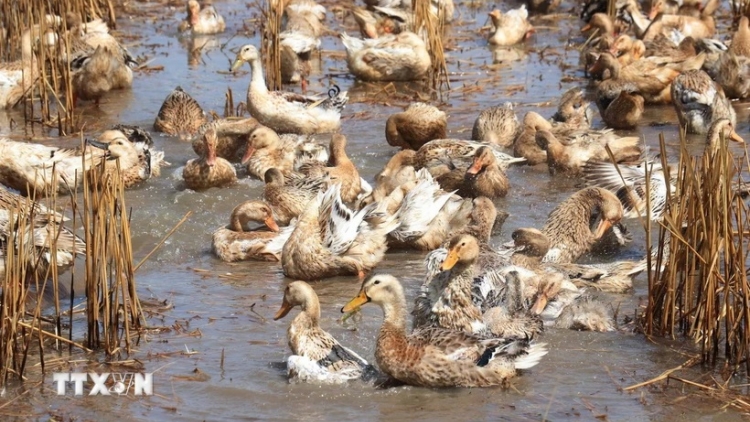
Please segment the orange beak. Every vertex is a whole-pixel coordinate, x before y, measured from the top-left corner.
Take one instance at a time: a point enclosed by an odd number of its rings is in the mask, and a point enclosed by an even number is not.
[[[275,232],[279,232],[279,227],[277,223],[275,221],[272,216],[268,216],[264,221],[265,225],[272,231]]]
[[[547,304],[549,299],[545,293],[541,293],[534,304],[531,309],[531,312],[536,315],[538,315],[542,313],[546,307]]]
[[[740,143],[744,143],[745,142],[744,140],[741,136],[736,133],[733,129],[729,135],[729,139],[736,142]]]
[[[370,300],[366,295],[362,289],[357,296],[349,301],[341,310],[342,313],[346,313],[354,311],[358,309],[362,306],[370,301]]]
[[[278,320],[286,316],[293,307],[289,302],[288,303],[285,297],[279,310],[278,310],[273,319]]]
[[[482,169],[482,164],[480,160],[478,159],[474,159],[474,160],[471,167],[467,170],[467,174],[473,175],[477,175]]]
[[[648,18],[649,20],[653,20],[657,15],[659,11],[658,8],[652,8],[649,13]]]
[[[608,220],[602,219],[599,224],[594,238],[598,239],[602,238],[605,233],[612,227],[612,223]]]
[[[214,166],[216,162],[216,156],[212,155],[208,157],[207,158],[206,163],[210,166]]]
[[[448,255],[442,263],[439,270],[444,271],[449,270],[453,268],[459,260],[458,252],[455,247],[449,251]]]
[[[245,153],[242,158],[241,163],[242,165],[246,165],[247,163],[253,155],[255,151],[255,148],[249,147]]]
[[[593,27],[589,24],[585,24],[581,29],[581,32],[584,33],[590,31],[592,28]]]

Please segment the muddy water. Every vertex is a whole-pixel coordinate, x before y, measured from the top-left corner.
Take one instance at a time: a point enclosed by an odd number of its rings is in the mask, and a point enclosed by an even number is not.
[[[145,398],[57,397],[50,376],[43,390],[17,397],[8,415],[67,415],[87,419],[101,419],[104,413],[132,419],[211,419],[382,420],[389,419],[472,420],[491,419],[532,420],[588,419],[604,415],[614,420],[739,419],[739,415],[696,397],[678,401],[679,392],[654,389],[625,394],[619,389],[642,381],[684,362],[685,343],[648,342],[641,336],[625,333],[589,333],[550,329],[543,336],[551,351],[537,367],[513,381],[513,389],[435,390],[405,387],[383,390],[355,382],[344,386],[288,385],[283,363],[287,355],[286,328],[290,318],[277,322],[270,320],[280,303],[286,280],[278,264],[260,263],[225,264],[210,254],[210,232],[226,223],[230,210],[241,201],[261,196],[262,183],[245,178],[232,187],[197,193],[183,189],[180,182],[181,166],[194,155],[189,145],[174,138],[155,135],[155,142],[172,164],[161,177],[127,193],[130,206],[134,207],[133,239],[137,258],[143,257],[187,211],[194,213],[138,273],[140,296],[170,300],[176,308],[148,322],[153,326],[169,326],[178,322],[184,329],[146,338],[135,357],[144,362],[148,372],[154,371],[155,397]],[[249,67],[234,76],[226,72],[237,48],[250,41],[258,46],[254,6],[217,0],[216,6],[225,16],[229,25],[225,35],[190,41],[178,38],[175,28],[184,10],[142,3],[118,21],[120,34],[137,36],[127,39],[132,53],[152,59],[151,66],[164,66],[164,71],[136,75],[132,90],[111,94],[98,108],[85,105],[80,109],[91,133],[118,122],[150,127],[164,97],[179,84],[209,110],[223,111],[225,89],[232,88],[236,102],[244,99],[249,79]],[[478,110],[507,101],[515,103],[519,116],[531,109],[551,117],[556,100],[567,88],[586,85],[578,66],[579,22],[573,15],[534,19],[537,35],[513,55],[521,57],[517,62],[494,64],[480,28],[488,23],[486,17],[493,5],[479,2],[478,9],[462,3],[448,43],[451,89],[437,103],[448,113],[451,136],[468,138]],[[325,92],[332,82],[351,93],[341,131],[349,138],[349,154],[369,181],[395,151],[383,140],[385,118],[419,96],[426,97],[418,85],[360,84],[347,75],[340,41],[333,35],[324,38],[322,52],[309,90]],[[541,226],[550,210],[576,189],[578,181],[550,177],[545,167],[510,169],[512,192],[496,204],[511,214],[501,234],[492,239],[498,244],[516,227]],[[346,277],[314,283],[323,311],[321,325],[346,345],[372,360],[375,336],[381,320],[380,310],[366,307],[354,330],[339,323],[339,308],[359,290],[357,279]],[[392,251],[376,270],[399,276],[411,301],[422,278],[422,253]],[[672,145],[678,136],[672,106],[648,108],[643,126],[636,132],[654,147],[661,130]],[[606,256],[588,257],[592,261],[634,258],[644,254],[644,236],[637,222],[627,223],[636,241]],[[637,280],[634,294],[603,296],[623,316],[632,315],[645,293],[644,277]],[[354,31],[352,18],[344,19],[327,4],[331,29]],[[737,104],[739,133],[747,134],[747,106]],[[8,133],[8,119],[22,120],[22,116],[0,112],[0,133]],[[11,135],[41,137],[48,134],[15,128]],[[203,381],[185,380],[198,369],[209,378]],[[9,399],[24,391],[22,386],[12,386]],[[571,10],[572,4],[566,1],[561,10]],[[703,140],[693,139],[698,152]],[[202,45],[199,54],[189,53]],[[186,349],[197,353],[178,354]]]

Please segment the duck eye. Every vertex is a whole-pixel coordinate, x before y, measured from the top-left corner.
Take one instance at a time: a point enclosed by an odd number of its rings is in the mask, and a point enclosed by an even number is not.
[[[462,241],[461,246],[465,246],[466,244],[467,243],[463,242]]]
[[[373,284],[376,285],[380,284],[380,280],[375,280]]]

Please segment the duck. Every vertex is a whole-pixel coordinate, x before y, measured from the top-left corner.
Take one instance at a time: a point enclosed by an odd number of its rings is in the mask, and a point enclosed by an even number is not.
[[[512,103],[508,103],[488,108],[481,112],[475,121],[472,130],[472,140],[481,142],[494,144],[504,148],[510,147],[517,135],[520,128],[519,122],[514,110]]]
[[[526,4],[531,11],[535,13],[542,14],[546,14],[550,13],[557,8],[560,4],[562,0],[526,0]]]
[[[105,151],[96,147],[66,148],[52,147],[39,144],[20,142],[0,137],[0,153],[4,158],[0,163],[0,182],[6,186],[16,190],[27,196],[39,198],[46,196],[55,191],[59,194],[65,194],[77,190],[81,185],[82,177],[105,157]]]
[[[523,163],[527,160],[522,157],[513,157],[503,152],[501,147],[491,144],[474,141],[454,139],[440,139],[431,141],[423,145],[416,153],[414,157],[414,164],[416,169],[429,168],[435,166],[445,166],[447,161],[458,167],[468,168],[473,163],[477,150],[483,147],[489,148],[495,156],[499,168],[504,171],[512,164]]]
[[[279,262],[283,245],[290,235],[294,227],[287,227],[281,230],[275,220],[273,211],[269,205],[262,201],[252,200],[239,204],[232,212],[229,226],[220,228],[212,233],[212,250],[215,256],[226,262],[233,262],[250,260],[269,261]],[[249,222],[262,223],[267,230],[246,230]]]
[[[652,20],[656,18],[660,14],[679,15],[697,17],[702,13],[701,9],[703,9],[702,1],[685,1],[679,2],[671,0],[652,0],[648,18]]]
[[[615,330],[615,323],[605,304],[591,297],[578,289],[562,276],[544,277],[537,285],[537,291],[531,313],[538,313],[544,320],[545,326],[552,326],[557,328],[581,331],[610,332]],[[535,277],[538,281],[540,277]]]
[[[636,137],[629,137],[603,136],[597,139],[588,138],[569,145],[563,144],[552,132],[545,130],[539,130],[536,134],[536,143],[547,152],[547,163],[551,175],[562,174],[580,175],[584,165],[589,161],[610,161],[610,156],[606,148],[609,147],[616,162],[631,162],[639,159],[643,152],[639,145],[640,139]]]
[[[132,84],[132,71],[125,65],[119,62],[114,52],[104,46],[99,46],[89,55],[83,56],[71,64],[72,76],[72,83],[74,98],[74,103],[79,99],[89,101],[93,101],[98,105],[101,98],[119,84]],[[122,69],[128,69],[129,73],[122,74]]]
[[[650,24],[646,32],[640,37],[645,41],[650,41],[661,35],[668,35],[671,31],[675,30],[685,37],[691,37],[695,39],[708,38],[712,38],[716,32],[716,23],[714,18],[711,14],[703,12],[697,17],[678,15],[658,14]]]
[[[334,184],[310,203],[301,215],[291,236],[284,246],[281,260],[283,272],[287,277],[305,280],[313,280],[342,275],[356,275],[362,277],[382,260],[387,249],[386,236],[398,226],[396,217],[374,213],[378,203],[373,203],[355,212],[345,206],[340,197],[340,184]]]
[[[493,233],[499,231],[504,221],[508,214],[499,212],[492,201],[488,197],[479,196],[470,201],[470,212],[468,219],[464,217],[463,207],[461,212],[457,213],[455,218],[451,222],[451,226],[455,228],[449,233],[448,238],[464,234],[469,234],[475,237],[479,241],[482,247],[489,246],[490,239]],[[480,262],[486,256],[480,255]]]
[[[707,73],[701,70],[692,70],[683,73],[676,77],[671,88],[671,94],[674,99],[673,103],[681,126],[686,128],[688,133],[694,133],[705,134],[714,120],[726,118],[734,125],[736,121],[736,114],[731,103],[720,86],[713,81]]]
[[[406,185],[411,185],[402,198],[396,214],[399,224],[397,228],[388,234],[389,247],[398,248],[407,248],[421,250],[433,250],[442,244],[450,233],[460,224],[465,222],[469,215],[471,208],[465,204],[464,200],[450,192],[443,191],[440,186],[427,171],[421,170],[418,175],[416,180],[404,183],[400,188]],[[380,204],[387,204],[386,199]]]
[[[701,54],[679,63],[669,63],[665,65],[660,64],[656,61],[646,60],[640,60],[627,66],[621,66],[615,57],[609,51],[600,55],[592,70],[599,68],[609,70],[610,77],[599,83],[597,87],[597,105],[601,112],[606,109],[610,102],[616,98],[622,90],[637,91],[644,99],[646,103],[655,104],[667,103],[672,100],[670,88],[672,83],[680,74],[691,70],[700,69],[705,60],[705,54]]]
[[[302,310],[290,323],[287,333],[288,343],[293,355],[287,359],[287,368],[290,381],[314,382],[336,384],[358,379],[368,380],[377,377],[377,370],[364,359],[350,349],[343,346],[329,333],[322,329],[319,324],[321,314],[318,296],[310,285],[303,281],[293,281],[286,286],[281,307],[275,315],[273,320],[278,320],[284,317],[295,307],[299,306]]]
[[[153,177],[159,177],[162,167],[170,164],[164,160],[164,152],[152,149],[147,142],[132,142],[121,130],[107,130],[100,135],[97,141],[88,140],[87,143],[104,151],[106,173],[121,178],[124,188],[129,188]]]
[[[280,133],[311,134],[336,132],[340,126],[341,111],[348,100],[346,91],[341,92],[336,86],[329,93],[329,98],[324,99],[305,96],[289,92],[269,91],[265,84],[260,54],[254,45],[245,45],[240,49],[230,70],[235,71],[245,62],[249,63],[252,75],[251,80],[247,93],[247,105],[251,116],[255,118],[263,125],[271,128]]]
[[[482,196],[492,199],[506,196],[510,187],[508,179],[504,172],[501,168],[495,155],[490,147],[485,146],[477,149],[471,165],[465,172],[464,179],[458,191],[459,195],[469,198],[474,198]]]
[[[739,56],[744,56],[750,58],[750,19],[746,16],[741,16],[736,32],[733,34],[731,43],[728,49],[729,52]]]
[[[315,199],[318,192],[326,186],[327,180],[320,178],[310,178],[296,177],[288,182],[283,174],[279,169],[272,168],[267,170],[264,179],[265,184],[263,197],[266,202],[273,207],[278,220],[283,225],[287,225],[292,220],[300,215],[306,208],[311,200]]]
[[[609,128],[616,129],[632,129],[636,128],[641,120],[645,107],[645,99],[634,90],[622,90],[606,107],[601,113],[602,120]]]
[[[617,2],[617,19],[630,23],[637,38],[643,39],[646,32],[651,24],[651,22],[641,11],[636,0],[626,0]]]
[[[586,139],[598,139],[608,135],[612,130],[603,130],[584,129],[580,128],[579,124],[569,124],[565,122],[551,122],[546,120],[536,112],[531,111],[526,113],[522,121],[522,127],[513,145],[513,155],[525,159],[525,163],[529,165],[535,165],[547,162],[547,152],[540,147],[536,140],[537,131],[546,130],[552,133],[565,144],[571,144],[579,142]]]
[[[344,33],[339,34],[347,53],[347,64],[350,72],[359,79],[365,81],[410,81],[424,79],[432,64],[427,48],[421,37],[411,32],[406,31],[395,35],[387,35],[374,39],[359,39],[351,37]]]
[[[647,260],[632,261],[626,260],[600,264],[550,263],[543,263],[542,260],[549,250],[550,244],[549,240],[541,231],[531,228],[518,228],[511,234],[513,251],[510,261],[513,265],[522,267],[542,274],[559,273],[565,276],[578,288],[592,288],[602,292],[617,293],[625,293],[632,290],[633,278],[647,269]]]
[[[12,62],[0,63],[0,109],[8,109],[13,107],[20,102],[24,94],[31,88],[38,78],[38,68],[35,54],[32,49],[31,30],[28,29],[23,32],[21,39],[21,60]]]
[[[206,114],[198,102],[178,85],[165,99],[158,113],[153,125],[155,130],[170,135],[177,135],[181,138],[186,139],[194,135],[202,125],[206,124],[208,121]]]
[[[187,18],[181,22],[179,26],[179,31],[182,32],[189,30],[195,35],[211,35],[225,32],[226,26],[224,19],[215,9],[212,5],[205,5],[202,9],[197,0],[189,0],[187,4]]]
[[[488,39],[490,44],[498,46],[509,46],[517,44],[527,38],[534,32],[534,28],[528,21],[528,12],[525,5],[521,5],[519,8],[510,10],[503,14],[500,10],[496,9],[489,13],[490,18],[494,27],[494,32],[491,33]]]
[[[405,149],[417,150],[427,142],[437,139],[442,139],[446,137],[447,118],[446,113],[431,105],[420,102],[416,102],[409,105],[407,109],[402,112],[396,113],[387,118],[385,131],[386,139],[389,145]]]
[[[211,122],[205,123],[198,128],[191,143],[193,151],[199,156],[205,154],[205,144],[203,141],[203,134],[210,129],[214,130],[217,135],[217,141],[216,152],[217,156],[232,162],[240,162],[247,149],[248,139],[251,133],[260,126],[256,119],[251,118],[223,118],[214,120]]]
[[[363,190],[363,182],[356,167],[346,153],[347,138],[342,134],[338,133],[333,135],[329,144],[329,158],[327,166],[319,162],[310,162],[300,167],[300,171],[308,177],[319,178],[328,178],[331,183],[337,183],[341,185],[340,194],[342,200],[346,203],[351,203],[355,201]]]
[[[480,252],[479,242],[472,235],[462,234],[451,238],[447,248],[447,254],[440,265],[438,272],[426,279],[415,302],[415,306],[412,312],[414,319],[414,327],[432,326],[478,334],[486,330],[480,307],[476,306],[472,297],[472,289],[476,273],[475,264]]]
[[[728,98],[735,99],[742,99],[750,97],[750,58],[743,55],[738,55],[732,52],[722,52],[714,63],[703,68],[715,82],[719,84]]]
[[[594,187],[588,187],[580,190],[561,203],[550,213],[546,222],[541,231],[550,241],[550,249],[542,261],[546,262],[563,263],[574,262],[593,247],[612,227],[620,223],[623,216],[623,208],[617,196],[605,189]]]
[[[306,78],[311,70],[310,60],[312,52],[320,47],[320,37],[324,31],[323,21],[327,10],[322,6],[311,0],[304,1],[298,0],[286,6],[284,11],[286,19],[283,31],[279,34],[281,58],[281,69],[282,83],[301,83],[304,92],[307,86]]]
[[[62,215],[46,207],[39,202],[31,201],[27,198],[15,193],[0,185],[0,232],[4,245],[0,259],[0,277],[6,277],[6,268],[5,257],[9,255],[5,250],[13,245],[17,248],[25,247],[22,238],[33,242],[25,252],[29,271],[26,275],[33,277],[31,271],[35,272],[42,281],[48,277],[50,266],[56,265],[58,275],[72,266],[76,256],[85,255],[87,250],[85,241],[63,225],[66,218]]]
[[[247,147],[240,163],[247,167],[248,174],[263,180],[267,171],[271,168],[277,168],[285,175],[289,175],[307,163],[327,163],[329,159],[329,150],[322,146],[310,141],[305,137],[292,134],[286,134],[279,136],[273,129],[263,126],[259,126],[251,132],[247,140]]]
[[[562,95],[556,111],[550,119],[551,123],[555,125],[573,130],[585,130],[590,128],[593,117],[593,113],[589,106],[590,102],[585,97],[584,91],[577,86],[568,90]]]
[[[611,163],[599,162],[590,162],[584,167],[583,172],[584,179],[587,185],[605,189],[615,194],[621,202],[623,209],[623,218],[632,219],[644,217],[656,221],[661,221],[670,193],[674,195],[678,192],[676,184],[676,171],[668,164],[666,170],[660,160],[631,165],[620,165],[616,167]],[[739,143],[744,143],[744,139],[735,131],[734,126],[729,119],[724,118],[715,120],[707,133],[706,140],[707,149],[711,152],[715,151],[720,147],[722,138]],[[645,197],[650,191],[650,198]],[[647,182],[647,175],[651,179]]]
[[[215,130],[209,129],[204,133],[203,138],[205,145],[206,154],[197,159],[192,159],[187,162],[182,173],[183,179],[187,188],[194,190],[204,190],[213,187],[221,187],[237,182],[237,177],[236,172],[233,166],[226,160],[216,156],[216,146],[218,137]]]
[[[585,34],[590,33],[588,32],[596,31],[597,36],[608,35],[614,35],[616,31],[615,29],[615,25],[610,16],[605,13],[594,13],[591,17],[589,21],[581,28],[581,32]]]
[[[365,280],[359,294],[342,308],[342,312],[350,312],[367,303],[379,305],[384,312],[384,321],[377,339],[375,354],[376,361],[381,371],[393,378],[408,385],[432,388],[471,387],[485,387],[503,385],[521,369],[527,369],[536,365],[547,352],[545,343],[530,344],[527,340],[505,339],[485,339],[468,333],[438,328],[418,329],[406,334],[406,303],[402,285],[395,277],[385,274],[377,274]]]

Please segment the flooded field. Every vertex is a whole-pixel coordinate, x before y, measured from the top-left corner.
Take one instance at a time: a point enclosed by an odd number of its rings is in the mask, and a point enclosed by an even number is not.
[[[357,381],[343,386],[324,386],[287,383],[284,362],[289,353],[285,334],[290,318],[272,322],[287,282],[278,263],[245,262],[227,265],[211,255],[211,232],[227,223],[231,210],[242,201],[262,196],[262,182],[244,177],[231,187],[200,192],[185,190],[181,180],[182,166],[194,156],[190,143],[154,133],[155,146],[172,165],[162,171],[162,176],[126,193],[132,209],[134,254],[139,261],[189,210],[194,213],[136,274],[140,298],[167,299],[175,308],[147,320],[148,326],[173,328],[172,332],[144,337],[134,355],[154,377],[154,397],[58,397],[49,374],[40,389],[13,383],[0,399],[2,417],[47,419],[50,415],[83,420],[127,419],[132,420],[247,420],[251,419],[306,420],[565,420],[740,420],[742,415],[696,393],[660,384],[630,392],[620,390],[683,364],[695,352],[689,343],[646,338],[632,333],[626,321],[645,300],[646,279],[638,277],[633,294],[601,296],[617,310],[621,331],[600,334],[548,328],[542,336],[550,351],[540,364],[512,381],[512,388],[434,390],[408,387],[381,389]],[[531,18],[537,32],[517,50],[518,61],[494,63],[486,41],[487,13],[496,7],[506,10],[517,5],[461,1],[445,42],[451,88],[431,100],[429,90],[418,84],[360,83],[348,74],[339,32],[358,34],[353,18],[347,14],[350,3],[328,1],[326,21],[331,33],[326,35],[307,90],[324,93],[333,83],[349,91],[350,100],[343,113],[342,132],[348,138],[348,152],[363,177],[374,185],[374,176],[396,151],[384,139],[385,118],[417,99],[428,100],[448,114],[449,137],[468,139],[478,111],[510,100],[519,116],[533,109],[549,119],[561,94],[573,86],[587,87],[576,47],[584,42],[574,2],[564,1],[557,15]],[[256,4],[218,0],[213,4],[227,19],[227,32],[214,37],[181,39],[176,28],[184,16],[184,6],[134,2],[118,15],[118,31],[131,53],[164,70],[137,73],[131,90],[111,92],[98,107],[85,102],[79,109],[92,136],[118,122],[150,128],[164,98],[178,85],[195,97],[206,110],[224,111],[225,91],[231,87],[236,101],[244,100],[250,77],[247,65],[234,75],[227,72],[238,48],[247,43],[260,45]],[[550,176],[546,166],[510,168],[511,192],[495,204],[510,214],[501,232],[492,237],[495,244],[505,242],[517,227],[541,227],[550,211],[579,187],[579,180]],[[322,327],[370,361],[382,318],[379,308],[364,308],[355,330],[341,324],[339,309],[359,291],[357,277],[339,277],[312,284],[321,300]],[[423,252],[390,251],[375,271],[396,275],[404,284],[410,304],[424,278]],[[663,132],[669,145],[675,146],[678,135],[676,114],[671,106],[648,106],[641,125],[634,133],[658,150],[658,133]],[[19,111],[0,112],[0,135],[77,145],[79,140],[46,139],[52,135],[9,123],[24,121]],[[642,257],[646,251],[643,230],[637,221],[626,221],[635,241],[613,254],[585,257],[589,263]],[[748,137],[747,104],[735,103],[738,134]],[[729,37],[726,4],[719,12],[719,38]],[[690,137],[699,153],[704,138]],[[696,367],[689,372],[696,375],[711,369]],[[596,112],[595,127],[605,127]],[[327,145],[329,137],[317,137]]]

